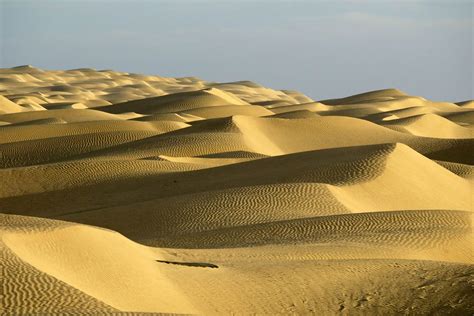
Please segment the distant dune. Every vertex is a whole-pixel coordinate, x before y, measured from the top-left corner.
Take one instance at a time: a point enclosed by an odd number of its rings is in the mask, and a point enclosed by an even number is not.
[[[4,315],[66,315],[134,313],[209,314],[422,315],[468,315],[474,313],[474,236],[473,232],[474,190],[474,112],[472,100],[455,103],[432,101],[394,89],[379,90],[337,99],[316,101],[296,91],[270,89],[249,81],[221,83],[209,82],[194,77],[172,78],[84,68],[64,71],[48,71],[29,66],[0,69],[0,241],[3,289],[0,310]]]

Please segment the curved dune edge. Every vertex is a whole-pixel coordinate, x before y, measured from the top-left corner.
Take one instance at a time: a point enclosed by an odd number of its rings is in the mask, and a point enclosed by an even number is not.
[[[211,82],[194,77],[172,78],[96,69],[45,70],[29,66],[0,69],[0,242],[3,294],[1,308],[8,314],[114,314],[122,312],[220,315],[225,314],[307,314],[330,315],[469,314],[474,308],[472,281],[474,274],[473,227],[474,193],[474,139],[472,99],[457,103],[432,101],[394,89],[372,91],[342,98],[316,101],[297,91],[269,89],[251,81]]]
[[[126,311],[138,311],[149,312],[158,311],[168,313],[195,313],[196,311],[187,300],[163,274],[157,268],[153,261],[156,255],[118,234],[82,225],[76,225],[44,232],[30,233],[7,233],[2,236],[2,240],[19,258],[40,270],[119,310]]]

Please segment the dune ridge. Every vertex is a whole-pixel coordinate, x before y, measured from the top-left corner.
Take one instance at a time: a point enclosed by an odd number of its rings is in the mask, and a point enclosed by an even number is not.
[[[460,315],[473,313],[474,248],[473,217],[474,211],[474,136],[472,100],[455,103],[433,101],[392,88],[327,100],[314,100],[297,91],[271,89],[250,81],[210,82],[195,77],[173,78],[86,68],[67,70],[44,70],[28,65],[0,70],[0,245],[3,289],[0,313],[5,315],[150,314],[247,314],[392,315],[407,314]]]

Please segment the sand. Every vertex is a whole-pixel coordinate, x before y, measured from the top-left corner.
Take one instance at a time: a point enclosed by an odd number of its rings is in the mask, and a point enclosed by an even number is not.
[[[394,89],[379,90],[337,99],[316,101],[296,91],[270,89],[249,81],[218,83],[192,77],[172,78],[84,68],[64,71],[42,70],[29,65],[0,70],[0,244],[2,272],[1,313],[7,315],[67,315],[135,313],[204,314],[208,315],[239,314],[393,315],[408,314],[458,315],[474,313],[474,236],[473,232],[474,190],[474,111],[471,100],[454,103],[432,101]]]

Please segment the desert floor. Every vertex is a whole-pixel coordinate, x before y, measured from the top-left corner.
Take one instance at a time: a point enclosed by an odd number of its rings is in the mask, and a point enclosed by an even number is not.
[[[474,102],[437,102],[391,89],[374,91],[338,99],[316,101],[296,91],[274,90],[249,81],[224,83],[208,82],[195,77],[169,78],[104,70],[84,69],[49,71],[28,66],[0,69],[0,237],[2,280],[0,309],[4,315],[97,314],[133,312],[200,314],[309,314],[326,315],[471,314],[474,310],[473,188],[474,178]]]

